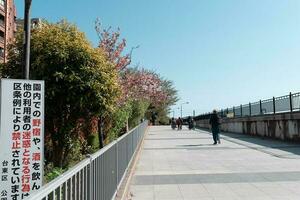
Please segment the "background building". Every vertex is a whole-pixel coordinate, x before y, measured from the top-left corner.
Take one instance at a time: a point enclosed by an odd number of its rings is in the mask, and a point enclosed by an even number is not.
[[[37,28],[42,26],[42,19],[40,18],[31,18],[31,29]],[[17,29],[22,29],[23,31],[24,27],[23,29],[24,25],[24,19],[17,19],[16,21]]]
[[[0,0],[0,62],[6,62],[7,48],[8,44],[14,40],[15,34],[17,30],[16,23],[16,8],[14,4],[14,0]]]

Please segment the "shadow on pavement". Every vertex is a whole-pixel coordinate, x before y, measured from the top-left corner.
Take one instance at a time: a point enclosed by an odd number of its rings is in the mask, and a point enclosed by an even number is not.
[[[258,150],[271,154],[275,156],[281,157],[281,153],[279,154],[268,151],[264,151],[269,149],[274,151],[275,150],[279,150],[287,152],[292,154],[299,155],[300,155],[300,144],[298,143],[287,141],[278,140],[271,138],[254,135],[247,135],[240,133],[230,133],[222,132],[221,135],[221,139],[229,141],[250,148]],[[209,130],[205,129],[197,129],[205,132],[208,134],[210,134]]]

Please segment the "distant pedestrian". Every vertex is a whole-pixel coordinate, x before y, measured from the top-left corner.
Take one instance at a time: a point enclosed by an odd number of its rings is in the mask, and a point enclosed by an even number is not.
[[[194,121],[192,117],[190,115],[188,118],[188,124],[189,130],[195,129],[194,128]]]
[[[211,127],[214,143],[215,146],[217,143],[217,141],[220,145],[220,139],[219,135],[220,129],[220,119],[218,115],[216,110],[213,110],[213,112],[210,117],[209,123],[211,126]]]
[[[174,131],[176,127],[176,122],[175,118],[172,118],[171,121],[171,127]]]
[[[156,121],[157,115],[155,112],[152,112],[151,117],[152,125],[154,126]]]
[[[179,121],[179,125],[178,130],[182,130],[183,121],[182,118],[179,117],[178,119]]]
[[[181,129],[180,128],[180,119],[178,117],[176,120],[177,130]]]
[[[180,117],[176,120],[177,130],[181,130],[182,128],[182,123],[183,123],[181,118]]]
[[[180,130],[182,130],[183,121],[182,118],[179,117],[179,122]]]
[[[196,124],[195,125],[195,121],[192,117],[192,122],[193,126],[192,124],[193,128],[191,129],[195,130]]]

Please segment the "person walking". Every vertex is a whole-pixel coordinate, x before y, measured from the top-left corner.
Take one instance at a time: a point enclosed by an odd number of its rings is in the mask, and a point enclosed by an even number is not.
[[[194,131],[196,126],[194,118],[192,118],[192,127],[194,128],[192,128]]]
[[[220,139],[219,134],[220,130],[219,125],[220,127],[220,119],[218,115],[216,110],[213,110],[213,112],[210,117],[209,123],[211,126],[211,127],[214,143],[215,146],[218,142],[220,145]]]
[[[194,128],[194,121],[192,117],[190,115],[188,118],[188,124],[189,130],[195,129]]]
[[[181,118],[179,117],[176,121],[177,126],[177,130],[182,130],[182,126],[183,122]]]
[[[176,120],[177,130],[180,130],[180,119],[178,117]]]
[[[175,118],[172,118],[171,121],[171,127],[174,131],[176,127],[176,122]]]
[[[182,129],[183,122],[182,118],[179,117],[179,127],[181,131]]]
[[[151,116],[152,125],[155,126],[156,122],[157,115],[153,110]]]

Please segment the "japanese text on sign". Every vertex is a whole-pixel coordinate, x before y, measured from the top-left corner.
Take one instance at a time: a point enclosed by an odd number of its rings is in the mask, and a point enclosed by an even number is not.
[[[23,199],[33,192],[37,190],[42,186],[43,160],[43,143],[44,121],[44,81],[15,80],[7,79],[1,79],[1,126],[0,139],[1,147],[0,165],[1,169],[0,173],[1,177],[0,188],[0,200],[6,200],[10,199],[15,200]]]

